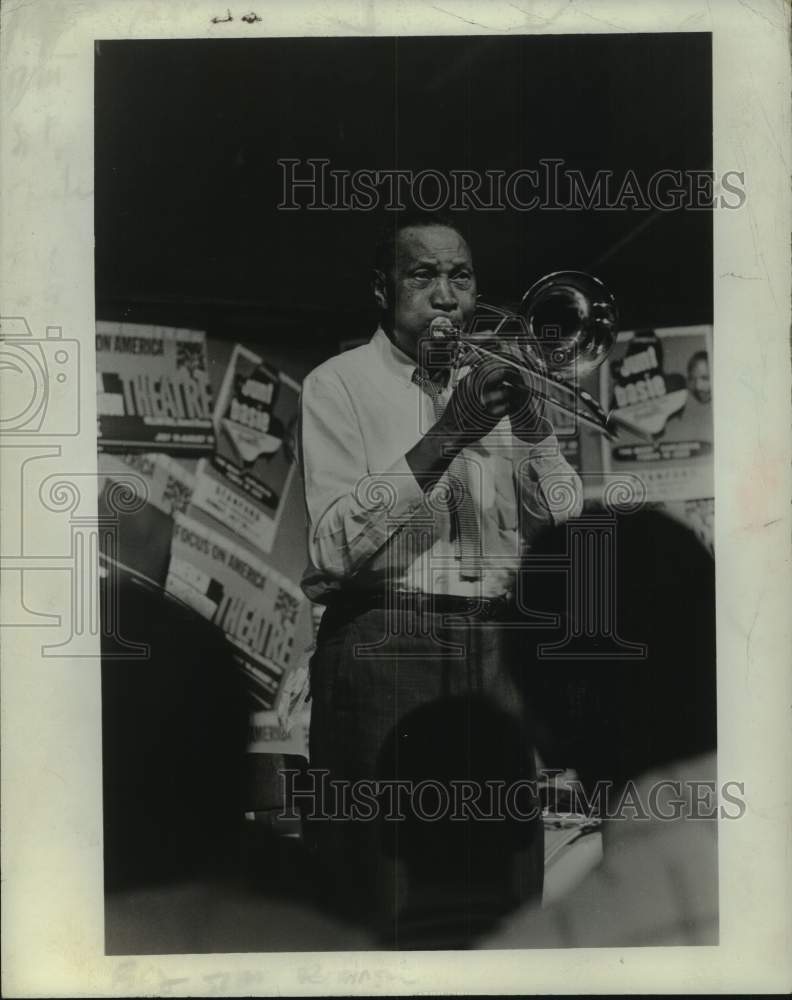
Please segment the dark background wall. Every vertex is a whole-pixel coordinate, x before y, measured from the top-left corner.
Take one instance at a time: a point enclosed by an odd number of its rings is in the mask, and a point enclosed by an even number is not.
[[[215,337],[246,340],[282,354],[294,376],[337,349],[338,340],[368,334],[374,319],[367,286],[372,244],[383,220],[381,212],[278,211],[283,181],[278,158],[328,158],[332,168],[517,170],[536,167],[540,158],[560,157],[571,168],[612,170],[620,178],[630,168],[645,182],[658,169],[709,169],[712,157],[710,35],[697,34],[500,37],[118,41],[97,43],[95,163],[96,287],[98,317],[202,326]],[[538,276],[559,267],[591,268],[611,286],[620,301],[624,328],[705,323],[712,321],[712,217],[709,211],[483,211],[465,214],[483,295],[493,301],[513,300]]]

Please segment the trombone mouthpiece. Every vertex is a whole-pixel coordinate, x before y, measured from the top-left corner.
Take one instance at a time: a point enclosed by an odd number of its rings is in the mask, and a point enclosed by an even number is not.
[[[451,319],[445,316],[439,316],[432,319],[429,328],[429,333],[432,338],[456,338],[459,334],[459,328],[453,323]]]

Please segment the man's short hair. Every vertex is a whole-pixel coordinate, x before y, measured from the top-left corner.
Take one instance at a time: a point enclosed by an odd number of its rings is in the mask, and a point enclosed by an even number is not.
[[[375,250],[374,261],[374,268],[389,277],[395,264],[398,239],[400,233],[407,228],[440,227],[451,229],[467,241],[466,237],[459,224],[448,214],[423,210],[412,207],[402,211],[391,213],[382,226]]]
[[[703,350],[701,350],[692,355],[688,362],[687,371],[688,376],[691,374],[695,367],[699,362],[703,362],[709,365],[709,360],[707,352]]]

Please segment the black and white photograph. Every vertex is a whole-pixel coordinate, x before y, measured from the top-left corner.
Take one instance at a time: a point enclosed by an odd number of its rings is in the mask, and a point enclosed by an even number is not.
[[[12,645],[33,634],[42,677],[82,662],[81,692],[92,677],[91,876],[84,889],[97,903],[91,947],[112,972],[111,993],[266,995],[275,987],[253,962],[289,960],[286,993],[449,992],[456,961],[512,973],[504,992],[553,988],[516,963],[547,960],[558,971],[586,948],[594,979],[581,970],[573,988],[656,988],[635,964],[649,955],[666,987],[730,947],[745,832],[770,793],[741,755],[762,706],[779,760],[790,757],[783,741],[782,609],[789,576],[784,436],[765,435],[771,399],[780,407],[789,361],[778,340],[787,285],[760,246],[769,224],[744,162],[723,156],[717,32],[692,0],[688,18],[626,31],[605,20],[539,29],[490,30],[484,5],[404,30],[276,30],[263,10],[201,6],[195,31],[167,30],[167,17],[141,12],[128,33],[96,26],[83,37],[80,95],[91,187],[64,172],[65,200],[91,210],[79,232],[80,289],[66,281],[40,314],[16,296],[2,312],[3,377],[12,388],[2,456],[19,540],[6,546],[4,631]],[[58,318],[56,305],[68,293],[92,321],[79,331]],[[752,232],[753,272],[722,250]],[[733,329],[751,296],[757,328]],[[735,337],[756,364],[736,371]],[[766,841],[780,858],[781,812]],[[761,660],[778,693],[757,686]]]
[[[123,437],[114,449],[171,454],[197,481],[187,509],[168,516],[143,504],[122,522],[106,580],[118,587],[120,635],[151,650],[144,660],[116,656],[108,634],[102,671],[105,915],[107,953],[713,945],[718,943],[715,600],[713,549],[664,500],[715,502],[701,439],[712,449],[711,383],[694,395],[718,338],[711,335],[713,210],[738,210],[745,196],[739,176],[713,176],[711,35],[663,34],[97,42],[95,51],[96,311],[100,341],[125,354],[120,398],[104,383],[97,410],[180,428],[210,392],[219,403],[216,444],[205,434]],[[298,475],[285,478],[288,510],[267,545],[256,534],[250,468],[273,463],[278,445]],[[155,330],[164,346],[195,337],[187,391],[152,347]],[[299,420],[279,419],[281,374],[299,387]],[[104,496],[125,483],[108,468]],[[703,411],[690,431],[682,421],[692,408]],[[301,698],[286,681],[300,667]],[[617,379],[600,395],[599,372]],[[180,457],[186,442],[206,457]]]

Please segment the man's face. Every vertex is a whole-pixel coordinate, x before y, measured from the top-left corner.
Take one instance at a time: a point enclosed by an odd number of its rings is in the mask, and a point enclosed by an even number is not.
[[[709,369],[709,365],[706,360],[700,359],[694,363],[689,373],[688,380],[688,385],[689,389],[695,398],[701,403],[709,403],[711,400],[711,390]]]
[[[417,358],[419,340],[428,336],[431,321],[438,316],[446,316],[456,325],[464,327],[472,317],[476,300],[476,285],[470,251],[463,238],[455,230],[442,226],[408,227],[399,233],[394,268],[389,280],[376,287],[377,300],[391,322],[394,340],[409,357]]]

